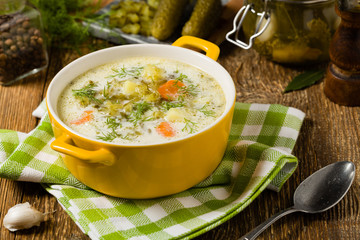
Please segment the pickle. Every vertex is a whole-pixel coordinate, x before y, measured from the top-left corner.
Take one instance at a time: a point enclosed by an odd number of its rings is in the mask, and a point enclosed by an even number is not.
[[[171,36],[174,31],[179,24],[181,19],[182,14],[189,0],[161,0],[159,4],[158,8],[154,17],[151,29],[152,36],[160,40],[164,40]]]
[[[151,35],[150,28],[156,9],[152,6],[156,6],[156,2],[160,0],[154,0],[151,2],[151,6],[145,2],[146,1],[142,1],[124,0],[126,1],[121,1],[117,4],[112,6],[110,11],[109,20],[109,25],[112,27],[116,27],[121,29],[123,33],[132,34],[141,34],[145,36]]]
[[[182,30],[182,35],[189,35],[198,37],[202,38],[206,38],[216,26],[218,20],[220,16],[222,8],[221,0],[197,0],[193,11],[189,20],[185,24]]]

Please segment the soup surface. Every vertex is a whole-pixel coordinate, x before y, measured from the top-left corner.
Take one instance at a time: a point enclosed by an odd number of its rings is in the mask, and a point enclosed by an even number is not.
[[[109,142],[126,144],[141,143],[139,144],[159,143],[183,137],[198,132],[214,122],[223,113],[225,106],[225,96],[220,86],[215,79],[199,69],[184,63],[167,59],[148,57],[122,59],[121,60],[96,67],[77,77],[64,89],[58,101],[58,114],[62,121],[76,131],[89,137]]]

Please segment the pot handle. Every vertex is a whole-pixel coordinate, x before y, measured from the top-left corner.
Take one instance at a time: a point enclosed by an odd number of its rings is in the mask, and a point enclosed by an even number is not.
[[[64,134],[54,140],[50,145],[52,149],[59,152],[79,159],[84,161],[88,163],[97,163],[102,164],[108,166],[110,166],[114,164],[116,158],[114,154],[110,151],[104,148],[101,148],[97,150],[92,151],[83,149],[76,146],[72,145],[72,141],[70,136]]]
[[[219,57],[220,51],[219,47],[215,44],[206,40],[199,38],[191,36],[182,36],[173,43],[172,46],[175,46],[187,48],[194,48],[202,50],[206,53],[206,56],[216,61]]]

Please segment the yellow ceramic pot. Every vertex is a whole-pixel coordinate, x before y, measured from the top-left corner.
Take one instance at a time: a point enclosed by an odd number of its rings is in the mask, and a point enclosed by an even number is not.
[[[86,185],[102,193],[116,197],[140,199],[160,197],[180,192],[193,186],[206,178],[216,169],[222,158],[227,144],[233,113],[235,101],[235,88],[231,77],[223,67],[216,62],[219,54],[219,49],[216,45],[201,39],[186,36],[179,39],[172,45],[148,44],[139,44],[118,46],[105,49],[88,54],[74,61],[61,70],[53,79],[48,89],[46,98],[47,106],[55,137],[51,145],[53,149],[61,153],[65,164],[72,174],[80,181]],[[77,76],[97,66],[120,59],[141,56],[149,56],[173,59],[190,64],[208,73],[218,81],[225,93],[226,99],[225,113],[211,125],[199,132],[180,139],[158,144],[115,144],[87,137],[74,131],[60,120],[57,113],[57,101],[63,89]],[[205,52],[206,56],[200,53],[182,47],[189,47],[199,49]]]

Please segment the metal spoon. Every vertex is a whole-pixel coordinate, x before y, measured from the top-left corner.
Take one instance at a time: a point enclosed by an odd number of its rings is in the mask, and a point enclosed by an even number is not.
[[[253,240],[268,227],[277,220],[286,215],[294,212],[317,213],[325,211],[331,208],[339,202],[345,195],[349,189],[355,177],[355,166],[352,162],[346,161],[342,161],[331,164],[317,171],[304,180],[296,189],[293,197],[295,205],[274,215],[245,235],[239,239],[242,240]]]

